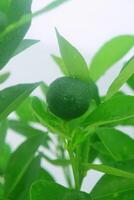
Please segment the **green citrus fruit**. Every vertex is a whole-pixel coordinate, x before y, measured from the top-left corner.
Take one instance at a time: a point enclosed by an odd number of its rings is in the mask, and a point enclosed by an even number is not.
[[[2,32],[4,30],[8,23],[7,17],[5,13],[0,11],[0,32]]]
[[[57,116],[63,118],[61,119],[70,120],[79,117],[86,112],[90,104],[91,98],[89,84],[82,81],[81,80],[70,77],[63,77],[56,79],[49,87],[47,94],[47,100],[48,106],[51,112],[55,114]]]

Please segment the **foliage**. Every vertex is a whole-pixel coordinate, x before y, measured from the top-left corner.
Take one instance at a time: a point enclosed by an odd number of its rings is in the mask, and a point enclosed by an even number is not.
[[[55,200],[66,200],[70,199],[75,200],[118,200],[122,199],[127,200],[133,199],[134,195],[134,139],[129,136],[129,131],[125,132],[119,130],[117,125],[129,126],[134,127],[134,96],[126,94],[119,90],[125,83],[134,91],[134,57],[130,58],[122,67],[121,71],[117,76],[103,97],[99,96],[99,90],[96,81],[103,77],[104,73],[128,53],[130,49],[134,46],[134,35],[123,35],[113,38],[107,42],[100,48],[92,59],[89,67],[84,58],[78,50],[71,44],[56,30],[57,37],[61,56],[51,55],[61,71],[62,76],[69,77],[68,80],[76,79],[88,86],[90,93],[90,106],[79,117],[70,120],[66,120],[57,116],[50,111],[47,100],[47,96],[49,87],[45,82],[20,84],[0,90],[0,191],[0,200]],[[52,10],[68,0],[56,0],[35,13],[31,14],[31,0],[0,0],[0,69],[4,68],[10,59],[12,59],[20,53],[40,41],[29,39],[23,39],[29,28],[33,17]],[[104,174],[94,187],[90,193],[81,192],[81,187],[88,171],[91,170],[99,171]],[[53,166],[62,167],[67,186],[67,188],[57,183],[51,172],[47,171],[41,161],[47,162]],[[23,136],[24,140],[14,151],[7,142],[7,137],[11,129],[19,136]],[[9,78],[10,72],[2,72],[0,75],[0,84],[2,84]],[[40,98],[36,96],[30,95],[38,86],[44,98]],[[88,97],[79,95],[83,102],[89,101]],[[9,115],[13,112],[17,118],[13,119]],[[78,87],[74,93],[80,93]],[[70,81],[67,86],[70,92],[72,87],[69,88]],[[63,112],[63,104],[61,103],[60,108]],[[72,108],[69,101],[69,107],[71,113]],[[95,162],[99,159],[99,163]]]

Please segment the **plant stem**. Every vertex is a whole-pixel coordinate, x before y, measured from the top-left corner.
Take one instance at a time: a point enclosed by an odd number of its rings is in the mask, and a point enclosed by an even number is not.
[[[70,172],[68,167],[63,167],[63,171],[65,176],[66,181],[70,189],[73,189],[73,187],[71,179]]]
[[[68,152],[69,154],[72,167],[74,178],[75,184],[75,188],[76,190],[80,190],[79,175],[79,170],[78,169],[77,162],[71,149],[69,148],[68,147]]]

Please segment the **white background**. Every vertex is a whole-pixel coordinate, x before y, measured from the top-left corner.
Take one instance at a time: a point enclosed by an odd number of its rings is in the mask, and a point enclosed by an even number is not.
[[[122,34],[134,34],[134,0],[70,0],[69,2],[56,9],[33,20],[31,28],[27,34],[27,38],[39,39],[40,43],[22,53],[15,58],[9,62],[5,70],[9,70],[12,74],[8,82],[3,86],[20,83],[29,82],[34,82],[38,81],[43,80],[48,83],[52,81],[57,77],[61,75],[59,70],[55,64],[52,60],[50,56],[51,53],[59,54],[59,52],[54,28],[57,27],[60,33],[64,35],[72,44],[78,48],[86,59],[87,62],[89,63],[92,57],[98,48],[107,40],[115,36]],[[122,65],[123,60],[115,66],[114,70],[110,70],[107,74],[109,78],[104,77],[103,79],[98,82],[101,94],[105,93],[109,85],[112,81],[116,75]],[[84,186],[84,190],[89,191],[91,187],[95,183],[98,173],[91,173],[89,176],[88,182],[86,182]],[[37,10],[45,5],[51,1],[45,0],[33,0],[33,11]],[[12,141],[12,144],[15,148],[19,140],[14,134],[10,134],[8,140],[8,141]],[[63,177],[61,175],[59,169],[54,169],[53,172],[59,180],[57,181],[64,183]]]

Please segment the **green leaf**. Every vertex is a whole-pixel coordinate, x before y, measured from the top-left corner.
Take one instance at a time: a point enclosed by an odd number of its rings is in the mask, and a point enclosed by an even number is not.
[[[108,175],[104,175],[98,182],[95,186],[91,192],[91,197],[95,200],[122,200],[120,199],[128,200],[132,200],[134,196],[134,180],[132,179],[124,178]],[[130,161],[129,164],[130,165],[129,168],[134,172],[133,168],[134,162],[132,161]],[[128,160],[127,163],[124,163],[125,170],[128,170]]]
[[[27,23],[17,28],[6,34],[2,34],[4,35],[0,38],[0,68],[1,70],[12,57],[15,51],[24,37],[26,33],[30,26],[30,23]],[[10,5],[7,14],[8,21],[9,27],[8,25],[7,29],[14,23],[19,20],[23,16],[31,13],[31,6],[32,0],[20,0],[22,1],[16,0],[12,0],[10,3]],[[13,11],[17,10],[16,11],[16,12]]]
[[[70,164],[70,160],[64,159],[53,159],[53,160],[49,158],[49,157],[44,154],[42,154],[43,159],[44,158],[50,163],[56,166],[63,166],[64,167],[69,165]]]
[[[112,128],[98,128],[97,130],[97,134],[106,148],[109,153],[112,157],[114,159],[117,161],[126,160],[130,160],[134,158],[134,140],[127,135],[120,131]]]
[[[20,105],[29,95],[38,85],[39,87],[39,83],[35,83],[33,84],[21,84],[14,86],[10,87],[0,91],[0,120],[1,120],[6,117]]]
[[[87,65],[84,59],[77,49],[70,44],[67,40],[60,35],[58,31],[56,31],[59,45],[60,50],[61,54],[62,57],[65,65],[68,72],[68,75],[72,77],[77,78],[83,81],[88,82],[90,81],[89,73]]]
[[[59,67],[62,73],[66,76],[70,75],[68,73],[68,69],[67,71],[66,67],[62,58],[54,55],[52,55],[52,57],[55,62]]]
[[[113,65],[125,55],[134,45],[134,36],[132,35],[122,35],[114,38],[105,43],[98,51],[93,58],[90,65],[90,75],[92,79],[96,81],[97,80]]]
[[[119,94],[115,95],[110,99],[99,105],[84,122],[83,124],[87,126],[90,125],[94,126],[98,126],[108,124],[110,124],[131,118],[133,118],[134,116],[134,98],[133,96],[123,95],[117,95]]]
[[[39,40],[27,39],[22,40],[21,42],[15,51],[13,56],[15,56],[19,54],[27,49],[35,44],[39,42]]]
[[[38,121],[34,115],[34,113],[32,107],[32,97],[30,96],[28,97],[27,97],[25,101],[23,101],[21,105],[17,108],[16,113],[20,120],[26,122],[38,122]]]
[[[51,132],[55,132],[59,131],[57,132],[61,131],[61,132],[64,130],[61,130],[62,122],[63,124],[62,120],[61,120],[48,111],[48,109],[44,101],[43,103],[38,97],[34,97],[32,102],[33,110],[35,115],[42,125],[48,128],[48,130],[50,130]]]
[[[128,79],[127,83],[132,90],[134,90],[134,74]]]
[[[1,152],[1,148],[2,150],[5,144],[5,142],[7,131],[7,122],[8,121],[4,120],[0,122],[0,154]]]
[[[62,186],[52,182],[44,181],[41,180],[36,182],[32,185],[30,192],[30,200],[46,200],[44,199],[49,200],[53,200],[51,199],[58,200],[62,200],[67,192],[68,192],[68,189]]]
[[[95,200],[122,200],[120,199],[128,200],[132,200],[134,195],[134,180],[119,178],[121,177],[117,177],[106,175],[104,176],[103,176],[93,189],[91,193],[91,197]]]
[[[134,173],[130,173],[126,171],[119,169],[109,166],[108,166],[101,164],[96,164],[88,163],[90,164],[86,164],[85,166],[87,169],[91,169],[105,173],[111,175],[122,177],[132,179],[134,179]]]
[[[8,10],[10,4],[10,0],[0,0],[0,11],[5,12],[5,14]]]
[[[5,175],[5,194],[7,198],[12,192],[13,192],[15,188],[19,183],[25,172],[29,166],[35,154],[35,153],[39,147],[42,143],[43,139],[44,141],[44,136],[41,134],[39,134],[37,135],[27,139],[24,143],[20,145],[17,149],[12,155],[9,160]]]
[[[33,159],[25,173],[22,178],[20,182],[17,186],[14,191],[10,196],[10,199],[13,200],[15,199],[20,200],[29,200],[29,191],[32,184],[34,182],[40,179],[49,180],[50,178],[51,177],[51,181],[53,180],[51,176],[50,174],[40,167],[41,163],[41,158],[39,154],[37,157],[33,158]],[[44,171],[44,175],[43,173]]]
[[[40,134],[44,135],[44,139],[43,144],[45,147],[48,147],[48,143],[50,140],[50,136],[49,138],[48,133],[39,129],[35,128],[28,124],[22,121],[14,120],[9,120],[8,123],[9,128],[10,128],[15,131],[19,134],[23,134],[22,135],[29,138],[30,137]]]
[[[16,187],[14,191],[9,196],[10,199],[13,200],[15,199],[20,200],[28,200],[29,190],[31,186],[34,181],[38,180],[39,176],[40,168],[41,161],[40,156],[35,157],[37,158],[33,158],[33,159],[29,165],[27,169],[21,179],[19,183]]]
[[[10,72],[7,72],[0,75],[0,84],[4,83],[9,77],[10,76]]]
[[[3,184],[0,183],[0,200],[1,200],[5,199],[3,197],[4,192],[4,188]]]
[[[73,190],[70,190],[58,184],[52,182],[44,181],[40,180],[42,181],[38,181],[33,184],[30,191],[30,200],[69,200],[67,199],[74,200],[78,199],[81,200],[91,200],[89,194],[86,194],[86,193]]]
[[[9,159],[11,155],[11,149],[9,145],[5,143],[4,145],[3,143],[3,146],[0,151],[0,175],[4,175],[8,162]]]
[[[53,182],[52,181],[54,182],[55,181],[51,174],[43,168],[41,167],[39,171],[39,176],[41,180],[45,180]]]
[[[64,3],[70,1],[68,0],[56,0],[54,1],[53,1],[46,6],[45,8],[45,12],[51,11],[52,10],[56,8]]]
[[[40,87],[41,90],[45,98],[46,98],[46,95],[48,90],[48,86],[45,82],[41,82]]]
[[[0,175],[3,175],[5,171],[9,157],[11,153],[11,149],[9,145],[5,143],[7,132],[7,120],[4,120],[0,122]]]
[[[106,97],[106,99],[108,99],[112,97],[121,87],[126,81],[127,83],[127,81],[134,73],[134,57],[132,57],[128,63],[127,61],[127,63],[123,69],[117,77],[113,82],[109,89],[108,90]]]

